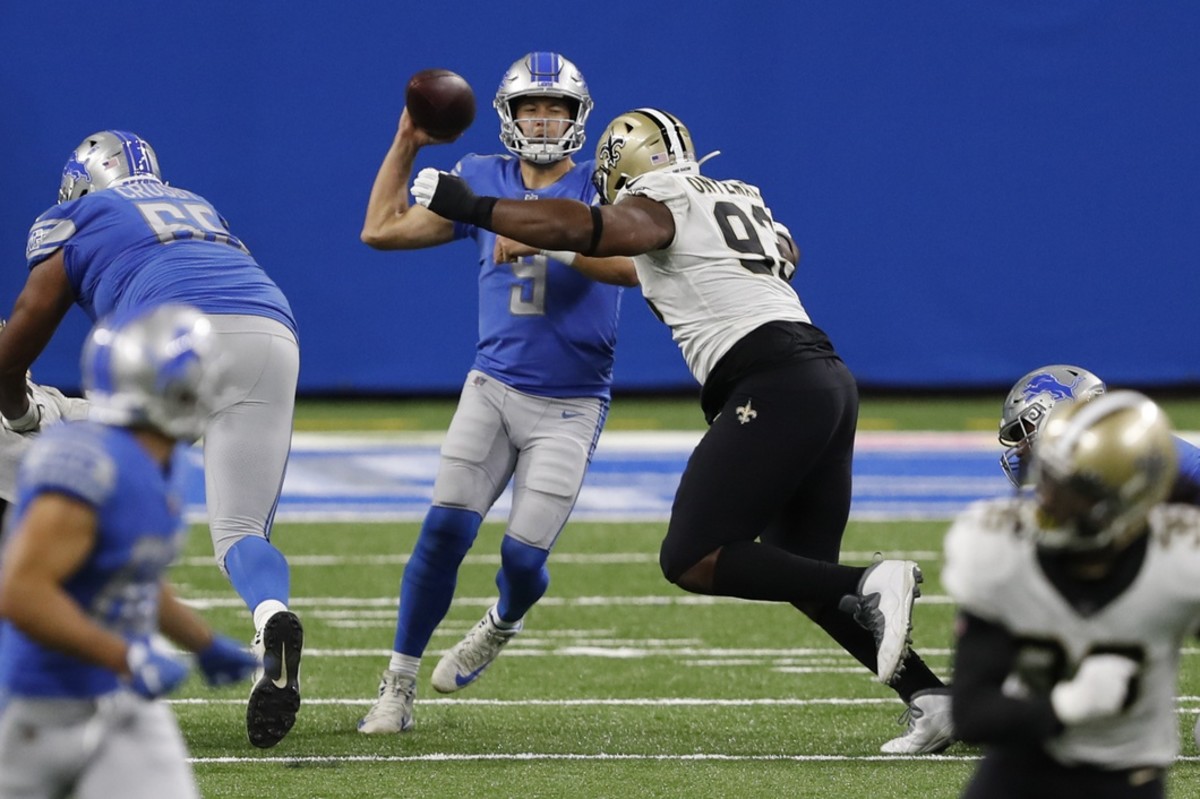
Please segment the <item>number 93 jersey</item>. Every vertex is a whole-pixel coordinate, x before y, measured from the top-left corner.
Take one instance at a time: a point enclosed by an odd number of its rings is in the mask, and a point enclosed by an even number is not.
[[[274,318],[296,333],[296,325],[286,298],[238,238],[229,231],[226,221],[206,199],[190,191],[166,185],[154,177],[136,178],[55,206],[43,213],[30,229],[25,258],[30,269],[62,249],[66,272],[77,302],[93,321],[114,311],[143,304],[177,302],[190,304],[209,314],[241,314]]]
[[[659,318],[668,325],[693,375],[702,385],[713,367],[729,349],[749,332],[771,321],[812,322],[789,282],[793,267],[780,250],[772,218],[757,187],[735,180],[718,181],[695,174],[649,172],[632,179],[615,199],[618,204],[626,195],[641,196],[666,204],[675,219],[675,238],[668,247],[633,257],[644,297]]]
[[[1150,512],[1144,558],[1133,580],[1116,597],[1083,609],[1067,601],[1040,564],[1035,540],[1036,506],[1033,498],[1011,498],[975,503],[957,519],[946,536],[943,584],[961,609],[1004,628],[1016,642],[1016,660],[1002,690],[1011,697],[1045,696],[1056,683],[1070,679],[1088,653],[1116,652],[1141,662],[1132,685],[1132,702],[1115,716],[1071,726],[1045,742],[1045,752],[1063,764],[1087,763],[1113,769],[1171,765],[1179,749],[1175,701],[1182,641],[1200,624],[1200,508],[1163,504]]]

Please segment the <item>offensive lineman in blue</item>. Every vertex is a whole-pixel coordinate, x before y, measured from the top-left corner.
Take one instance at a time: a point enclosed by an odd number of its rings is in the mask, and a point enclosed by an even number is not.
[[[434,689],[446,693],[471,685],[522,627],[522,618],[548,587],[547,557],[575,502],[609,405],[621,286],[637,284],[632,262],[625,258],[590,258],[571,252],[537,250],[470,225],[450,222],[409,201],[407,186],[419,148],[441,142],[415,126],[405,111],[371,191],[361,239],[374,248],[387,250],[431,247],[467,237],[475,242],[479,271],[479,335],[476,356],[442,447],[433,500],[401,582],[394,652],[380,682],[378,700],[357,726],[362,733],[400,733],[412,728],[417,673],[423,651],[451,605],[459,565],[474,541],[484,516],[512,478],[513,506],[501,546],[498,601],[464,639],[440,660],[431,676]],[[583,146],[586,120],[593,104],[581,72],[558,53],[533,52],[516,61],[502,78],[494,103],[501,121],[500,138],[512,155],[465,156],[453,170],[478,191],[516,199],[570,198],[594,205],[598,198],[590,180],[593,162],[574,163],[571,156]]]
[[[196,657],[207,682],[219,686],[249,677],[258,660],[232,640],[219,635],[176,597],[163,575],[182,544],[183,444],[200,436],[213,404],[219,365],[210,320],[190,306],[165,305],[113,317],[94,329],[83,351],[83,378],[93,421],[55,424],[34,442],[19,471],[17,500],[10,515],[0,567],[0,799],[150,797],[198,797],[182,737],[170,709],[152,700],[177,688],[189,671],[183,662],[153,649],[150,638],[159,631]]]
[[[63,172],[57,203],[33,223],[27,246],[28,278],[0,337],[0,410],[5,426],[18,433],[38,432],[48,410],[27,393],[25,373],[46,345],[73,302],[94,319],[143,305],[187,302],[207,314],[231,366],[224,371],[217,404],[204,429],[206,502],[216,561],[253,614],[256,648],[266,667],[252,690],[247,707],[247,736],[256,747],[273,747],[292,728],[300,702],[298,675],[303,633],[299,618],[288,610],[289,568],[283,554],[270,543],[270,532],[289,454],[299,359],[296,324],[287,300],[212,205],[200,195],[163,183],[154,151],[146,141],[133,133],[111,130],[89,136],[70,156]]]

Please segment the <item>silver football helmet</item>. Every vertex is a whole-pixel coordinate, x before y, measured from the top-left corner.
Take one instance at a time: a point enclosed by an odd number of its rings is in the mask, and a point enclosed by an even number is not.
[[[135,134],[114,129],[96,133],[84,140],[74,151],[64,167],[58,195],[58,203],[76,199],[90,193],[107,188],[117,181],[125,178],[137,176],[150,176],[161,179],[157,157],[149,143]]]
[[[1117,390],[1086,403],[1060,403],[1045,422],[1035,445],[1031,473],[1037,491],[1039,524],[1038,542],[1041,547],[1076,552],[1093,552],[1109,548],[1119,550],[1146,531],[1146,518],[1152,507],[1168,498],[1178,472],[1178,457],[1169,421],[1158,406],[1139,392]]]
[[[99,322],[86,341],[81,362],[84,391],[90,403],[89,418],[105,424],[125,427],[148,426],[176,439],[192,442],[201,436],[216,403],[219,369],[215,339],[209,318],[193,307],[180,304],[168,304],[129,314],[117,314]]]
[[[999,460],[1005,474],[1014,486],[1020,487],[1025,481],[1030,450],[1051,409],[1059,402],[1087,401],[1105,392],[1106,386],[1098,376],[1078,366],[1059,364],[1040,367],[1023,376],[1015,383],[1005,399],[999,426],[999,442],[1007,448]]]
[[[644,173],[660,170],[675,172],[698,172],[699,165],[690,133],[685,125],[672,114],[653,108],[640,108],[622,114],[614,119],[603,133],[596,152],[596,167],[592,179],[603,203],[613,203],[621,189],[631,180]]]
[[[493,103],[501,122],[500,139],[507,149],[521,159],[538,164],[547,164],[559,161],[581,149],[585,139],[585,123],[594,105],[583,76],[571,61],[554,52],[532,52],[514,62],[502,78]],[[515,119],[515,101],[529,96],[564,98],[574,105],[574,112],[561,136],[555,138],[526,136]]]

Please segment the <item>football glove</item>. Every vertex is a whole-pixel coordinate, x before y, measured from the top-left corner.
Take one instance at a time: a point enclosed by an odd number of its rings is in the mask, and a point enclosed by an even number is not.
[[[134,692],[147,699],[155,699],[171,692],[183,682],[188,673],[188,666],[179,660],[155,651],[146,642],[134,642],[129,645],[126,657],[127,665],[131,673],[129,685]]]
[[[1140,665],[1130,658],[1115,654],[1096,654],[1085,657],[1072,680],[1058,683],[1051,691],[1050,700],[1055,714],[1064,725],[1070,726],[1115,715],[1122,709],[1129,695],[1132,680]]]
[[[497,201],[497,197],[481,197],[475,194],[462,178],[427,167],[420,171],[413,183],[412,194],[418,204],[447,219],[468,223],[481,228],[489,228],[491,220],[493,207]]]
[[[248,678],[258,666],[258,659],[238,642],[224,636],[215,635],[211,644],[205,649],[197,654],[197,662],[208,684],[212,686],[223,686]]]

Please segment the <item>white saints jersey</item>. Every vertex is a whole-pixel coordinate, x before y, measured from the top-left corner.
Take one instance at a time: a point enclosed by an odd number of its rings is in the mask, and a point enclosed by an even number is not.
[[[1086,654],[1108,650],[1141,659],[1142,666],[1135,679],[1133,703],[1116,716],[1071,726],[1044,744],[1047,753],[1063,764],[1089,763],[1112,769],[1139,766],[1170,766],[1179,750],[1175,704],[1181,644],[1200,625],[1200,508],[1166,504],[1151,511],[1148,549],[1140,571],[1126,590],[1090,615],[1082,614],[1069,604],[1047,578],[1038,563],[1034,538],[1036,504],[1032,498],[1012,498],[975,503],[956,520],[946,537],[943,582],[953,599],[967,612],[1006,628],[1022,644],[1016,667],[1003,686],[1007,695],[1045,694],[1054,683],[1071,677]]]
[[[664,203],[674,216],[676,234],[669,247],[633,257],[644,298],[671,330],[692,373],[702,385],[720,358],[746,334],[768,322],[779,320],[809,323],[810,318],[786,279],[794,269],[780,251],[773,220],[758,188],[735,180],[717,181],[696,174],[649,172],[630,181],[616,198],[617,203],[625,195],[643,196]]]

